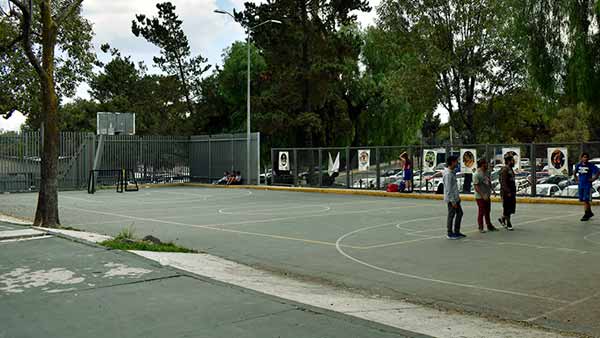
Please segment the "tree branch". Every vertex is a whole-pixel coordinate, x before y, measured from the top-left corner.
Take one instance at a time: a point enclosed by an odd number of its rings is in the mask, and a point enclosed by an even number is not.
[[[65,20],[69,17],[74,14],[78,7],[82,4],[83,0],[75,0],[66,6],[60,11],[58,15],[54,20],[55,22],[57,27],[60,27],[64,21]]]
[[[32,12],[32,0],[29,0],[28,4],[23,3],[19,0],[8,0],[11,2],[20,10],[22,14],[20,19],[21,23],[22,37],[21,41],[23,46],[24,51],[29,61],[35,70],[41,78],[45,78],[47,75],[42,68],[39,61],[34,54],[31,40]]]

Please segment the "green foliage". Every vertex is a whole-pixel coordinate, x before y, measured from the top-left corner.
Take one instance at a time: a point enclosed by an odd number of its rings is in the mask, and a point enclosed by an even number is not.
[[[10,116],[13,112],[18,110],[29,117],[30,123],[37,127],[39,123],[41,109],[39,80],[33,67],[28,60],[20,43],[11,44],[20,33],[18,20],[12,16],[4,15],[0,11],[0,77],[0,115]],[[93,34],[92,25],[88,20],[81,16],[81,9],[79,5],[72,16],[63,22],[57,33],[57,51],[54,59],[57,96],[61,98],[74,96],[79,83],[88,79],[92,72],[92,67],[97,63],[92,43]],[[39,6],[33,6],[33,19],[35,34],[32,35],[32,47],[35,55],[40,55],[41,51],[40,15]],[[73,1],[67,0],[53,1],[53,14],[58,14],[59,10],[63,10]],[[1,2],[0,6],[5,6]]]
[[[135,229],[133,225],[130,226],[120,231],[118,235],[115,238],[115,240],[119,241],[128,240],[133,240],[134,238],[135,233]]]
[[[589,125],[592,112],[590,108],[581,102],[579,105],[566,107],[560,110],[555,118],[550,125],[550,127],[552,134],[552,141],[557,142],[571,142],[574,140],[581,142],[589,141],[591,135]]]
[[[128,228],[124,229],[113,239],[105,241],[99,244],[112,249],[121,250],[132,250],[145,251],[164,252],[193,253],[197,253],[197,251],[179,246],[171,242],[165,243],[156,240],[152,241],[135,239],[133,225]]]
[[[202,65],[208,61],[200,55],[192,56],[188,40],[181,26],[182,22],[175,12],[176,7],[171,2],[157,3],[158,13],[158,17],[148,18],[144,14],[136,15],[136,19],[132,23],[132,31],[135,36],[139,37],[140,35],[149,42],[160,48],[161,57],[154,57],[154,61],[161,70],[170,75],[178,77],[187,103],[188,112],[193,115],[195,111],[194,101],[201,96],[201,76],[211,67]]]
[[[524,77],[522,70],[523,64],[519,49],[513,47],[517,44],[509,28],[514,10],[509,1],[501,0],[452,0],[448,1],[404,0],[393,0],[384,2],[378,11],[379,17],[378,25],[382,28],[394,31],[404,37],[405,43],[414,46],[418,61],[423,62],[429,72],[435,72],[439,101],[450,114],[451,124],[463,136],[463,140],[468,143],[476,141],[475,130],[480,127],[474,123],[475,107],[479,101],[492,98],[519,86]]]
[[[548,101],[558,101],[563,108],[576,114],[583,114],[588,110],[596,113],[592,114],[590,128],[591,136],[596,139],[600,138],[600,120],[597,116],[600,109],[600,96],[597,91],[600,86],[600,32],[598,28],[600,24],[600,1],[596,0],[574,1],[557,1],[527,0],[521,2],[521,17],[527,19],[517,26],[518,32],[523,36],[524,44],[528,51],[528,69],[535,86],[540,89]]]

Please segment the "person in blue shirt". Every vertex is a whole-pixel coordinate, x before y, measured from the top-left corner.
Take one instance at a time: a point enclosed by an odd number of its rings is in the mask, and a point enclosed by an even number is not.
[[[584,203],[585,213],[581,220],[582,221],[588,221],[594,215],[591,209],[592,191],[592,184],[600,175],[600,169],[594,164],[589,163],[589,154],[584,152],[581,155],[579,164],[575,168],[575,181],[578,182],[578,186],[579,200]]]

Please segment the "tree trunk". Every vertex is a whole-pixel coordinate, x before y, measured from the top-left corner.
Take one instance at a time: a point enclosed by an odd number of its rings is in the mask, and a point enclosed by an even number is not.
[[[43,145],[41,157],[41,180],[34,226],[55,227],[60,226],[58,208],[58,162],[59,136],[58,113],[58,100],[54,83],[54,56],[57,33],[57,28],[51,14],[51,0],[44,0],[40,3],[42,19],[42,68],[45,74],[40,78],[43,125]]]

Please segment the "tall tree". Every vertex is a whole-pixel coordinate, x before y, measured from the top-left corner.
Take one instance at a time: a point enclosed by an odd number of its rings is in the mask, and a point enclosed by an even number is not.
[[[280,130],[274,130],[274,144],[289,140],[288,144],[301,145],[309,147],[327,142],[334,144],[340,140],[327,139],[329,135],[338,134],[342,139],[352,134],[352,124],[348,123],[348,106],[343,96],[348,88],[343,88],[342,81],[348,74],[349,59],[357,65],[360,53],[360,45],[351,43],[352,35],[343,34],[342,30],[356,23],[356,11],[369,11],[368,1],[362,0],[336,1],[325,0],[279,0],[258,5],[247,2],[244,13],[237,13],[236,17],[247,27],[253,27],[268,19],[282,20],[283,25],[263,25],[250,33],[258,48],[262,51],[269,68],[269,76],[264,83],[268,88],[258,104],[265,112],[269,111],[277,114],[277,119],[284,121]],[[292,136],[289,128],[294,126]]]
[[[521,10],[517,22],[528,53],[528,70],[536,86],[548,101],[557,102],[568,111],[579,114],[590,111],[590,124],[593,138],[600,139],[600,96],[597,91],[600,86],[600,21],[600,0],[551,1],[535,0],[518,1]]]
[[[413,38],[412,43],[420,49],[419,58],[425,61],[437,75],[437,87],[440,94],[440,102],[449,113],[452,125],[462,134],[465,141],[471,143],[476,141],[474,115],[476,106],[481,100],[494,98],[521,85],[523,80],[523,59],[509,28],[516,13],[511,1],[497,0],[391,0],[383,3],[379,10],[379,25],[406,31]]]
[[[189,114],[193,115],[195,112],[195,102],[201,95],[201,80],[202,74],[210,68],[210,65],[202,65],[208,61],[200,55],[192,56],[191,51],[187,37],[182,27],[182,22],[175,12],[176,7],[171,2],[165,2],[156,4],[158,11],[158,17],[148,18],[143,14],[136,15],[136,19],[132,23],[132,31],[135,36],[139,37],[140,35],[149,42],[160,48],[161,57],[154,57],[154,61],[161,70],[170,75],[178,77],[182,87]]]
[[[59,122],[58,111],[59,97],[56,93],[67,94],[74,91],[77,83],[90,73],[92,64],[95,59],[91,47],[92,27],[80,14],[82,0],[9,0],[7,5],[1,11],[0,29],[8,34],[1,37],[0,58],[3,62],[0,72],[2,79],[12,79],[8,92],[0,93],[2,113],[12,114],[16,109],[31,114],[43,127],[43,147],[41,157],[41,182],[34,224],[51,227],[59,226],[58,199],[58,178]],[[28,94],[38,93],[40,101],[38,106],[22,105],[10,97],[12,93],[21,98]],[[54,55],[57,45],[61,51],[60,56]],[[14,86],[19,82],[23,86]],[[39,108],[39,111],[27,110]],[[57,83],[56,78],[62,80]]]

